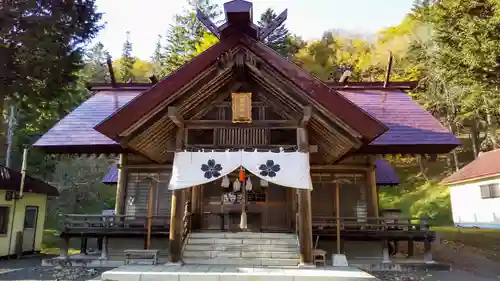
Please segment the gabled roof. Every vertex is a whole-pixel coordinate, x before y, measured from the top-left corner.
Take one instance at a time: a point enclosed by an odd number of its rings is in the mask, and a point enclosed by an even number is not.
[[[377,153],[445,153],[450,151],[461,144],[454,134],[445,128],[436,118],[408,96],[408,94],[399,90],[366,90],[361,89],[357,90],[339,90],[340,93],[389,127],[389,130],[371,142],[369,146],[361,149],[362,152]]]
[[[130,88],[126,90],[113,89],[115,91],[104,90],[96,93],[70,113],[54,125],[51,129],[35,142],[34,147],[41,147],[45,150],[59,152],[63,151],[74,152],[96,153],[103,152],[117,152],[122,150],[120,146],[114,141],[95,130],[95,126],[131,100],[139,95],[143,90],[130,90]]]
[[[377,185],[384,186],[391,186],[398,185],[400,182],[395,170],[388,162],[383,159],[375,159],[376,171],[376,181]],[[106,184],[116,184],[118,179],[118,170],[116,165],[112,165],[109,169],[107,174],[103,178],[102,182]]]
[[[442,183],[449,185],[457,184],[462,182],[466,182],[474,180],[479,180],[494,177],[500,177],[500,148],[492,151],[481,153],[478,158],[443,180]]]
[[[438,120],[410,98],[405,92],[398,90],[373,90],[353,89],[339,91],[342,95],[385,124],[390,129],[373,141],[369,146],[361,149],[378,153],[418,153],[414,150],[418,149],[423,153],[447,153],[460,144],[457,138],[440,124]],[[62,152],[93,153],[122,151],[121,146],[114,141],[95,130],[94,126],[116,111],[116,104],[120,107],[132,100],[142,92],[148,86],[144,86],[137,91],[126,89],[114,89],[108,88],[96,93],[72,112],[61,120],[38,140],[34,145],[47,151]]]
[[[94,128],[111,139],[118,140],[120,134],[140,120],[147,114],[160,106],[164,107],[172,102],[176,93],[191,83],[207,69],[216,64],[223,54],[227,53],[239,46],[248,50],[268,64],[273,66],[278,73],[286,77],[307,95],[360,134],[365,142],[373,140],[387,130],[385,126],[360,108],[324,83],[286,59],[261,42],[242,34],[238,34],[219,42],[166,77],[150,89],[143,92],[128,104],[99,124]]]
[[[32,176],[27,175],[25,179],[25,183],[24,187],[23,192],[29,193],[33,193],[44,194],[51,196],[60,196],[57,188],[42,181],[31,177]],[[21,183],[21,173],[0,165],[0,190],[6,190],[19,191]]]

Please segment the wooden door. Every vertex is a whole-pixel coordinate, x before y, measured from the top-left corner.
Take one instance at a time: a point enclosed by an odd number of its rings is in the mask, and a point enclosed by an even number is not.
[[[23,233],[23,243],[22,247],[24,252],[30,252],[35,251],[35,246],[36,232],[38,216],[38,206],[26,206],[25,213]]]

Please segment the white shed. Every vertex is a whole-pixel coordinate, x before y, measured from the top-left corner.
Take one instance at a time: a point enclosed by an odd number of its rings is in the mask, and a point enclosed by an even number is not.
[[[451,204],[454,224],[458,227],[495,228],[500,229],[500,148],[492,151],[481,153],[478,158],[443,180],[443,183],[450,187]]]

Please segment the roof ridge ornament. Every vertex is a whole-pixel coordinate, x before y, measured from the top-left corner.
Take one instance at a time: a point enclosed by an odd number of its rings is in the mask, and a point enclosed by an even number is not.
[[[226,23],[218,27],[210,18],[199,9],[197,9],[197,17],[205,26],[211,32],[219,39],[226,37],[228,37],[233,34],[235,29],[242,32],[255,39],[262,41],[265,39],[287,19],[287,8],[272,22],[264,28],[260,28],[253,23],[253,3],[243,0],[235,0],[224,3],[224,11],[226,18]]]

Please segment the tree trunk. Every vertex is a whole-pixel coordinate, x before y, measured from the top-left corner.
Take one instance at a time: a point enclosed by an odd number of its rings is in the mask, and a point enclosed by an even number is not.
[[[470,137],[472,145],[472,148],[474,159],[476,159],[478,155],[480,150],[479,145],[479,137],[477,124],[477,120],[474,118],[472,121],[470,129]]]
[[[489,137],[491,141],[492,145],[492,149],[494,149],[498,148],[498,146],[496,138],[497,125],[493,122],[490,108],[489,107],[488,99],[487,99],[486,95],[483,95],[484,102],[486,107],[485,109],[486,115],[486,121],[488,125]]]
[[[454,166],[455,170],[458,171],[459,169],[458,158],[455,148],[451,153],[453,158]],[[448,126],[449,130],[455,134],[455,131],[452,125],[448,122]]]
[[[428,179],[425,172],[424,159],[425,158],[421,155],[420,155],[416,158],[419,160],[417,160],[419,164],[420,170],[421,175],[425,178],[426,181],[428,181]]]

